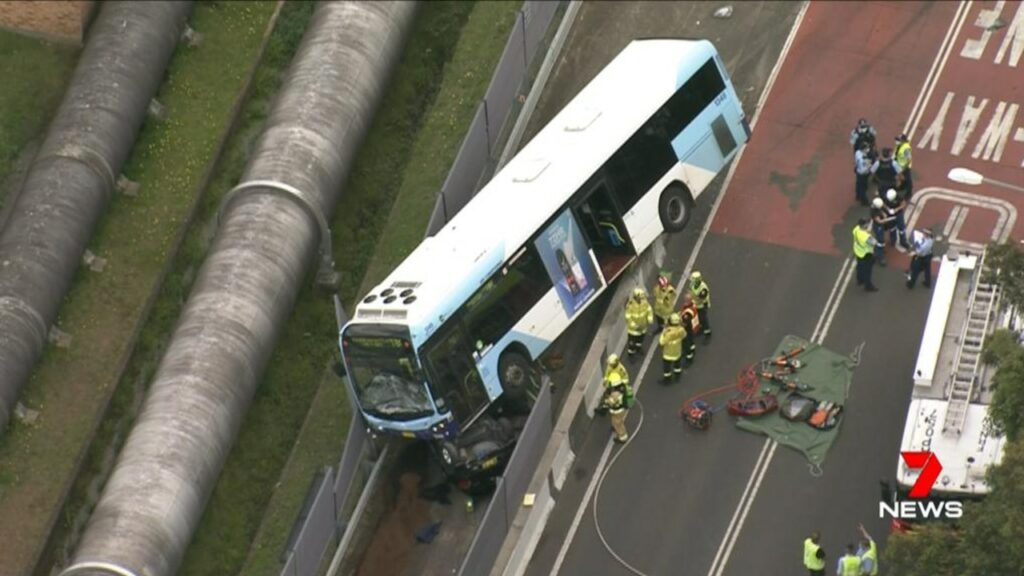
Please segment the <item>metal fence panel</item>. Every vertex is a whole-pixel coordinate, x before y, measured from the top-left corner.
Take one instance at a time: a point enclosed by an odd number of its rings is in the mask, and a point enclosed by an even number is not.
[[[526,70],[526,63],[524,49],[524,28],[522,11],[517,17],[501,58],[496,67],[485,95],[484,100],[487,110],[488,151],[496,150],[498,139],[519,87],[522,85]],[[475,174],[479,178],[479,171]]]
[[[528,1],[524,3],[525,23],[525,38],[526,62],[532,62],[537,49],[561,3],[542,0],[540,1]]]
[[[478,107],[472,123],[442,188],[446,203],[445,220],[450,220],[473,196],[476,185],[488,156],[486,122],[484,105],[482,101]]]
[[[314,574],[319,567],[328,544],[333,539],[335,523],[334,496],[334,474],[333,469],[328,468],[323,479],[295,548],[294,555],[298,574]]]
[[[362,418],[358,414],[354,414],[351,420],[342,457],[338,465],[335,483],[333,489],[336,496],[336,505],[340,510],[349,497],[349,493],[360,468],[360,463],[368,437]]]
[[[510,515],[523,497],[553,429],[551,414],[552,406],[552,396],[546,380],[521,434],[504,473],[503,479],[506,484],[510,507]]]
[[[445,224],[445,200],[442,192],[438,193],[432,213],[424,236],[425,238],[436,234]]]
[[[502,478],[498,483],[493,496],[482,521],[474,537],[469,550],[464,558],[459,572],[460,576],[473,576],[489,573],[502,546],[507,533],[510,519],[505,506],[506,496],[506,482]]]

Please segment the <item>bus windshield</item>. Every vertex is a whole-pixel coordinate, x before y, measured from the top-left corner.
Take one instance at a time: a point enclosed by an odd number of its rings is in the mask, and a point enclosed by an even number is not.
[[[401,327],[365,325],[352,325],[345,333],[342,340],[342,346],[347,364],[349,377],[355,389],[362,410],[369,415],[388,420],[411,420],[426,417],[435,412],[415,356],[413,352],[408,331]]]

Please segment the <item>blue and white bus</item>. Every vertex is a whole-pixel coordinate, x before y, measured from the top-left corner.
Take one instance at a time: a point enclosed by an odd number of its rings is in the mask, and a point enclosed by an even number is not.
[[[339,336],[347,380],[370,429],[424,439],[453,438],[477,419],[500,395],[524,396],[533,361],[663,232],[677,232],[687,224],[695,199],[750,138],[749,126],[722,62],[711,42],[701,40],[647,39],[633,41],[562,110],[435,236],[427,238],[380,284],[363,298]]]

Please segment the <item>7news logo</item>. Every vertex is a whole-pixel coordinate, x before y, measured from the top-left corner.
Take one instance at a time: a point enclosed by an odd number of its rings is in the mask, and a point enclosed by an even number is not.
[[[963,502],[955,500],[935,500],[929,499],[931,491],[943,468],[941,463],[935,454],[929,451],[919,451],[915,452],[901,452],[901,457],[908,468],[914,470],[922,470],[908,494],[910,500],[897,500],[891,503],[879,502],[879,516],[905,520],[932,519],[960,519],[963,514]]]

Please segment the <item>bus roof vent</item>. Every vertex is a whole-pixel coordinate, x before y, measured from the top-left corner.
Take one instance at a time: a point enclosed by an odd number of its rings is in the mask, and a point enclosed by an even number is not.
[[[391,283],[391,287],[398,289],[410,289],[419,287],[422,283],[420,282],[402,281],[396,281]]]
[[[598,118],[601,114],[601,111],[593,108],[582,108],[568,117],[565,125],[564,130],[568,132],[580,132],[584,131],[592,125]]]
[[[357,310],[356,318],[380,318],[382,315],[382,309],[372,309],[362,308]]]
[[[382,310],[382,318],[388,319],[403,320],[407,317],[407,312],[404,310],[388,309],[390,310]]]
[[[519,183],[525,183],[534,181],[539,177],[550,164],[550,162],[544,159],[531,159],[519,163],[513,176],[513,181]]]

